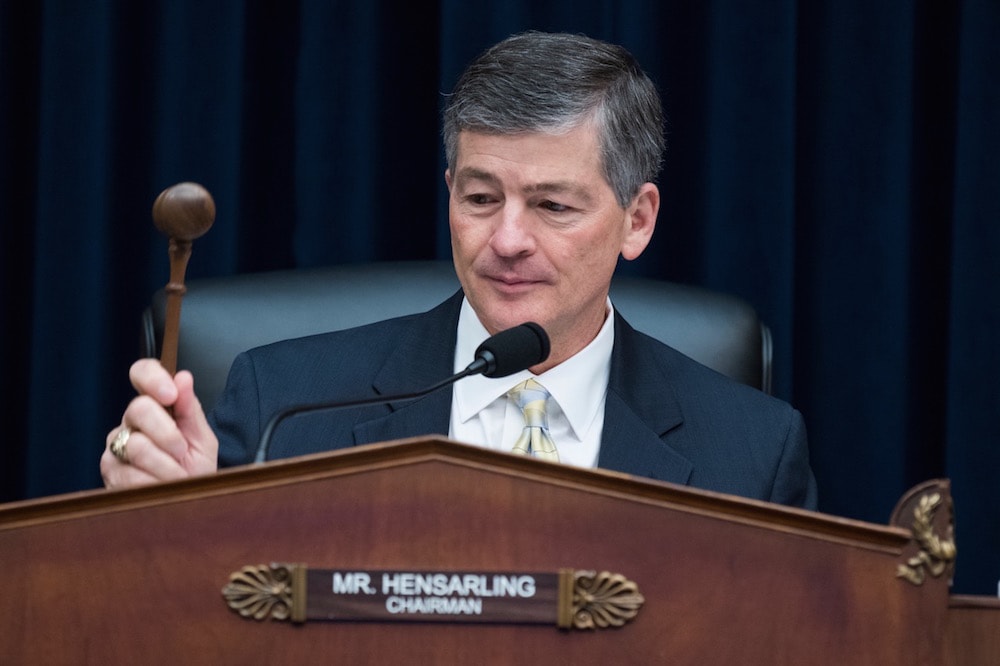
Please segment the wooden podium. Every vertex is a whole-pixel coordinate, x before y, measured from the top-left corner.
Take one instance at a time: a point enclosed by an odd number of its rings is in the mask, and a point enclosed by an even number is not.
[[[6,578],[0,598],[0,659],[9,664],[259,664],[347,663],[352,664],[879,664],[1000,664],[1000,605],[993,599],[949,596],[948,581],[954,555],[948,482],[925,483],[900,501],[891,525],[881,526],[609,473],[555,465],[432,438],[420,438],[224,471],[209,477],[125,491],[91,491],[0,506],[0,565]],[[287,619],[290,589],[271,563],[305,565],[309,571],[343,571],[581,573],[609,574],[631,586],[632,617],[622,618],[615,603],[590,587],[572,589],[573,620],[599,620],[591,629],[502,620],[485,623],[437,617],[416,621]],[[262,619],[241,616],[222,592],[246,570],[263,582],[256,598],[242,597],[242,607],[261,611]]]

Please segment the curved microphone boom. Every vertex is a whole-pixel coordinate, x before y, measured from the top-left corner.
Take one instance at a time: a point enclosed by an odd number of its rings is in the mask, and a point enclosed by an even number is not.
[[[505,377],[538,364],[547,359],[550,352],[550,344],[548,336],[541,326],[533,322],[527,322],[520,325],[500,332],[484,341],[475,351],[475,360],[460,373],[445,381],[449,383],[465,376],[480,374],[490,378]]]
[[[406,394],[373,397],[346,402],[333,402],[298,405],[279,411],[270,419],[261,436],[253,463],[265,462],[274,430],[280,422],[289,417],[303,413],[373,405],[417,399],[468,376],[479,374],[492,378],[504,377],[539,364],[546,360],[550,352],[550,342],[547,334],[541,326],[532,321],[500,332],[490,337],[477,348],[474,361],[460,372],[418,392]]]

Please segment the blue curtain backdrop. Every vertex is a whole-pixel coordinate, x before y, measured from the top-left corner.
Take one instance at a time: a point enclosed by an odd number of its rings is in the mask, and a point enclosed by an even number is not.
[[[275,3],[172,0],[93,2],[8,0],[0,4],[0,214],[2,233],[2,399],[5,429],[0,445],[0,500],[9,501],[96,487],[103,439],[131,395],[126,369],[137,354],[138,318],[151,293],[167,281],[166,240],[151,226],[150,207],[159,191],[179,181],[200,181],[214,194],[219,214],[212,230],[196,243],[187,278],[368,260],[441,258],[449,256],[439,129],[440,103],[465,63],[487,45],[524,28],[582,32],[630,47],[659,85],[669,117],[669,148],[662,180],[663,206],[655,241],[629,271],[734,292],[753,302],[775,331],[776,393],[804,411],[825,512],[884,524],[900,494],[923,479],[949,477],[954,487],[959,554],[955,591],[993,593],[1000,577],[1000,297],[1000,4],[993,0],[918,3],[899,0],[654,1],[541,0],[417,3],[382,0],[284,0]]]

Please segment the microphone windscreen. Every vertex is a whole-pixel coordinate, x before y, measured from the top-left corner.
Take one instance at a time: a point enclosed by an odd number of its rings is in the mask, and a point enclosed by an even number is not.
[[[541,363],[546,360],[550,352],[550,344],[548,335],[541,326],[533,322],[527,322],[520,325],[500,332],[490,337],[477,348],[475,356],[479,358],[485,355],[492,355],[490,368],[482,375],[493,378],[504,377]]]

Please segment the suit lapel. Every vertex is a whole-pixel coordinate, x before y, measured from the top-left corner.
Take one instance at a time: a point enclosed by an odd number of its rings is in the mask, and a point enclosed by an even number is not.
[[[683,415],[666,373],[657,364],[648,339],[638,334],[616,312],[615,329],[615,341],[612,357],[601,449],[599,457],[599,467],[674,483],[687,484],[693,467],[692,463],[669,445],[670,434],[683,423]]]
[[[457,322],[463,295],[459,292],[426,314],[416,317],[373,381],[373,389],[379,395],[397,395],[417,391],[452,374],[457,332]],[[449,430],[452,395],[450,388],[443,388],[419,399],[390,404],[391,413],[371,421],[358,423],[354,429],[356,444],[373,443],[411,437],[416,433],[437,433],[447,435]]]

